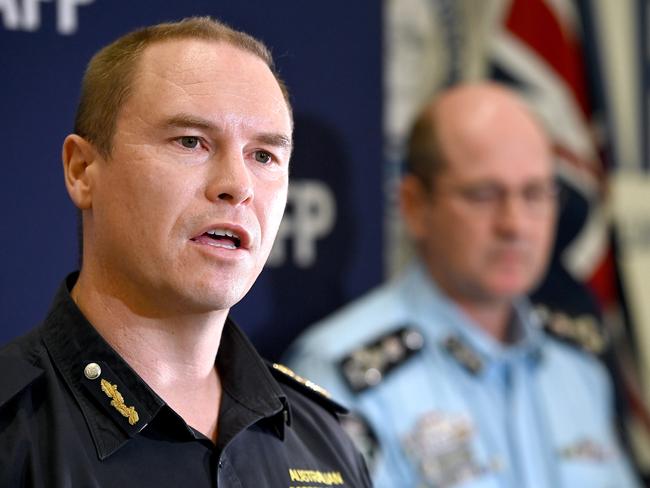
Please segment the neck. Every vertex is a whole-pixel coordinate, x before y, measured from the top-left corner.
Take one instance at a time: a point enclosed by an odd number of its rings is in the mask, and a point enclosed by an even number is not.
[[[464,312],[469,316],[488,334],[501,343],[507,343],[510,341],[509,332],[509,326],[512,315],[512,303],[503,301],[493,302],[482,302],[480,303],[468,301],[457,301],[457,303]]]
[[[153,317],[140,314],[118,297],[93,285],[82,274],[71,293],[72,298],[84,315],[101,335],[157,394],[190,425],[216,441],[216,429],[221,387],[215,362],[228,310],[205,313],[173,314]]]

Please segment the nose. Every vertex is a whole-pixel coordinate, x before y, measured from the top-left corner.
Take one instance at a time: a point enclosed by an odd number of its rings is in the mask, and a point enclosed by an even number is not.
[[[241,152],[236,150],[232,150],[217,157],[211,162],[210,167],[209,181],[206,190],[206,195],[209,200],[214,202],[223,201],[234,205],[238,205],[250,201],[253,195],[252,180],[251,173]]]
[[[507,195],[503,200],[495,216],[495,226],[498,232],[503,236],[507,238],[515,238],[521,235],[529,219],[528,210],[524,201],[516,195]]]

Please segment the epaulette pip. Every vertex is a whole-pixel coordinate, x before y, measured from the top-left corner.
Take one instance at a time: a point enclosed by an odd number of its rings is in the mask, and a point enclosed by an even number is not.
[[[339,362],[343,376],[351,389],[355,392],[360,392],[368,388],[378,385],[386,376],[392,370],[403,363],[424,346],[424,338],[420,332],[410,327],[401,327],[377,338],[350,353]]]
[[[606,349],[608,345],[608,338],[603,327],[601,327],[596,317],[585,314],[571,317],[565,313],[557,311],[552,311],[546,307],[540,304],[536,309],[545,330],[552,335],[566,342],[573,344],[590,353],[596,355],[602,354]]]
[[[269,368],[275,378],[282,382],[290,385],[299,391],[336,413],[348,413],[348,409],[344,407],[332,399],[331,394],[325,389],[310,380],[302,377],[286,366],[278,363],[268,363]]]

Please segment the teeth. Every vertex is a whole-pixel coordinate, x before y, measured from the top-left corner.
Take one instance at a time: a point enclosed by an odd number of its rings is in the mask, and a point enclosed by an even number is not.
[[[236,233],[222,229],[215,229],[208,231],[207,234],[215,236],[223,236],[232,238],[239,239],[239,237]]]
[[[205,233],[213,238],[217,238],[222,246],[225,243],[219,239],[225,238],[230,239],[233,244],[232,248],[239,248],[241,244],[241,239],[238,234],[231,231],[225,229],[221,229],[217,228],[218,229],[211,229]]]

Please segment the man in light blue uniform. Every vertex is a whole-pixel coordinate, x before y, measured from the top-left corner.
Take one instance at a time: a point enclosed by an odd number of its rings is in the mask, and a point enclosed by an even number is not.
[[[400,278],[374,291],[311,328],[291,347],[286,361],[296,370],[325,387],[356,414],[349,419],[349,431],[365,447],[377,488],[422,487],[497,488],[622,488],[638,486],[614,430],[611,386],[605,370],[589,351],[600,348],[600,336],[589,325],[555,321],[556,331],[575,340],[573,346],[548,335],[544,326],[554,323],[550,315],[534,309],[526,296],[544,273],[554,232],[557,209],[551,149],[542,129],[514,94],[499,86],[487,83],[452,88],[427,105],[415,124],[409,143],[408,167],[400,188],[403,218],[419,256]]]

